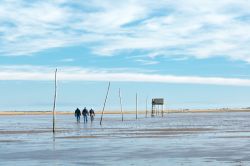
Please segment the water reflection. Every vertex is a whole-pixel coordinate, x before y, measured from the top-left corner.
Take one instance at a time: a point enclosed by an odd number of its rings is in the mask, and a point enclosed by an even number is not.
[[[122,123],[120,115],[106,115],[101,127],[99,124],[99,119],[98,114],[92,124],[90,121],[85,125],[83,122],[77,123],[73,117],[68,115],[57,115],[56,133],[52,134],[50,116],[21,116],[7,117],[9,116],[0,117],[0,148],[5,150],[0,150],[0,165],[13,165],[12,161],[28,161],[32,164],[42,163],[46,165],[72,165],[77,161],[82,164],[86,163],[86,157],[89,164],[100,165],[127,165],[131,164],[138,165],[166,165],[166,163],[170,165],[245,165],[249,165],[250,148],[249,143],[250,134],[249,130],[250,122],[250,113],[205,113],[201,114],[186,113],[169,114],[163,118],[144,118],[144,114],[136,121],[134,115],[124,115],[125,119]],[[87,155],[83,157],[83,152]]]

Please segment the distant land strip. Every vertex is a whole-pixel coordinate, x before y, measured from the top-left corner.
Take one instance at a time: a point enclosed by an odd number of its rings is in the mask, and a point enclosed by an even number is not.
[[[171,113],[211,113],[230,112],[250,112],[250,108],[245,108],[247,109],[178,109],[168,110],[164,110],[164,114]],[[52,114],[52,111],[0,111],[0,116],[9,115],[48,115]],[[56,114],[59,115],[67,115],[74,114],[74,111],[57,111]],[[121,114],[121,112],[119,111],[107,111],[103,113],[106,114]],[[123,112],[123,114],[135,114],[135,111],[125,111],[127,112]],[[146,111],[138,111],[138,114],[146,114]],[[149,117],[151,114],[151,110],[147,110],[149,111],[147,113]],[[101,111],[97,111],[96,114],[101,114]]]

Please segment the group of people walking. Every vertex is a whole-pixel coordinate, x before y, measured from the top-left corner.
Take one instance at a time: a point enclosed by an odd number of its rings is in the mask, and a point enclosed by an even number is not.
[[[77,122],[80,122],[80,116],[82,115],[84,120],[84,123],[87,123],[88,120],[88,116],[90,116],[91,122],[93,122],[95,114],[94,110],[92,108],[88,111],[86,108],[86,107],[82,110],[82,114],[81,112],[79,108],[78,107],[75,111],[75,116],[77,120]]]

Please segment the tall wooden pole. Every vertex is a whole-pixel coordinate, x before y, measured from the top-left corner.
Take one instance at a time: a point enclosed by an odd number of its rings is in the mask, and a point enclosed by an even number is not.
[[[137,116],[138,112],[138,103],[137,105],[138,101],[138,96],[136,92],[136,119],[138,119],[138,114]]]
[[[163,118],[164,110],[164,103],[162,106],[162,111],[161,114],[162,112],[162,116]]]
[[[55,113],[56,105],[57,91],[57,68],[55,71],[55,81],[54,85],[55,87],[54,96],[53,111],[53,133],[55,133]]]
[[[148,102],[148,96],[146,99],[146,117],[147,119],[147,114],[148,104],[147,106]]]
[[[155,116],[154,115],[154,111],[153,98],[152,100],[152,104],[151,113],[151,117]]]
[[[119,96],[120,102],[120,106],[122,117],[122,122],[123,120],[123,112],[122,105],[121,92],[119,87]]]
[[[100,121],[100,125],[102,125],[102,123],[103,115],[106,103],[109,91],[110,87],[110,82],[109,82],[107,91],[104,103],[102,111],[102,113]]]

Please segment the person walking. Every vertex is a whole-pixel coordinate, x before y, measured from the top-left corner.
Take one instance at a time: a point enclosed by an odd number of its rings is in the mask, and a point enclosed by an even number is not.
[[[84,119],[84,123],[87,123],[88,119],[88,117],[87,117],[89,114],[88,109],[87,111],[86,107],[82,110],[82,114]]]
[[[94,110],[91,108],[89,112],[91,120],[91,122],[93,122],[95,114]]]
[[[77,122],[81,122],[80,121],[81,112],[79,108],[78,107],[75,111],[75,116],[77,120]]]

